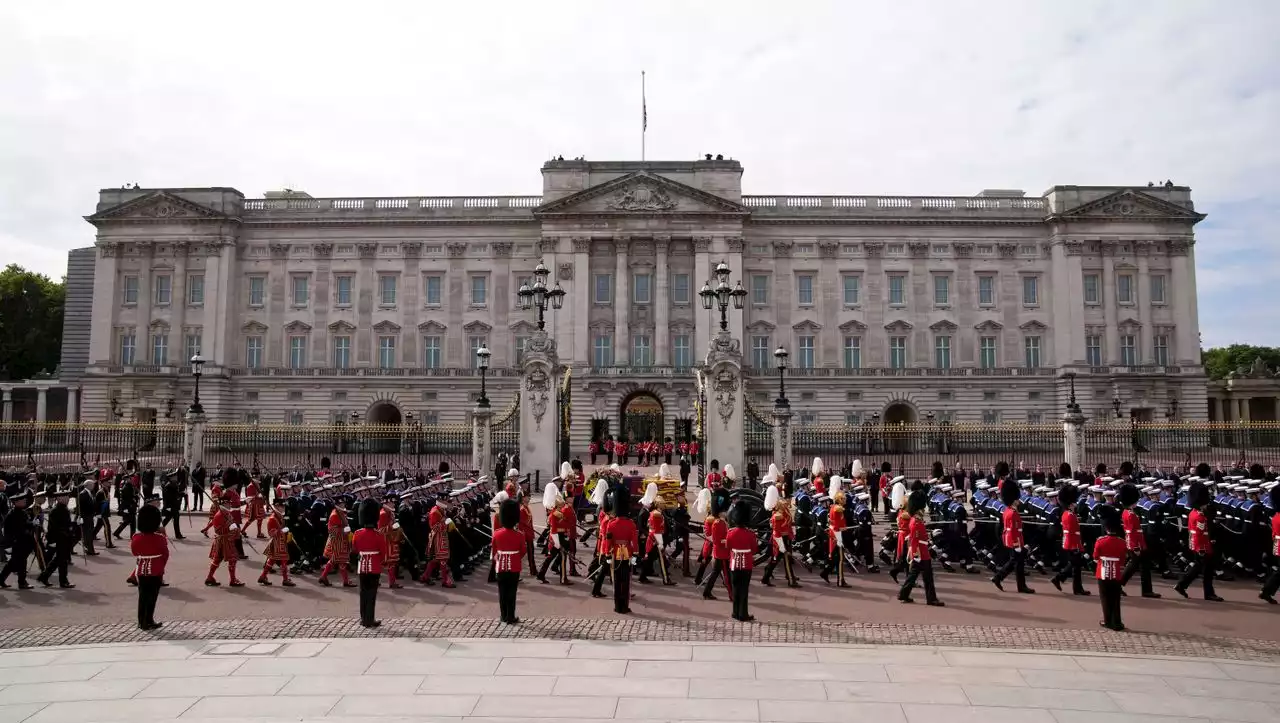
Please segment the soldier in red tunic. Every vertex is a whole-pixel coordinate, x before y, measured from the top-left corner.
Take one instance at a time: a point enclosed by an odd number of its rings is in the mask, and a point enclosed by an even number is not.
[[[221,585],[215,578],[216,571],[223,562],[227,564],[231,587],[240,587],[244,585],[236,576],[236,568],[238,557],[235,547],[235,542],[240,536],[239,526],[233,522],[228,505],[228,499],[225,494],[213,521],[214,536],[209,555],[211,563],[205,582],[206,586],[214,587]]]
[[[157,507],[146,505],[139,510],[137,517],[138,532],[131,538],[130,547],[136,561],[135,574],[138,591],[138,627],[143,630],[155,630],[163,625],[155,621],[154,614],[169,554],[166,536],[160,532],[162,515]]]
[[[1127,552],[1122,523],[1118,514],[1110,507],[1102,507],[1103,523],[1106,534],[1099,537],[1094,546],[1093,555],[1096,562],[1096,575],[1103,615],[1100,625],[1115,631],[1125,630],[1121,617],[1121,601],[1122,585],[1120,581],[1123,565]]]
[[[563,586],[573,584],[569,578],[570,564],[568,558],[568,538],[573,535],[574,530],[570,525],[572,519],[557,485],[553,480],[544,490],[544,507],[547,511],[548,530],[546,556],[537,576],[540,582],[547,583],[546,574],[553,563],[558,562],[559,566],[560,581]]]
[[[791,549],[794,544],[794,517],[791,506],[793,490],[789,478],[778,479],[773,476],[773,465],[765,480],[768,485],[765,496],[764,508],[771,513],[770,522],[771,535],[770,544],[771,556],[762,576],[762,584],[772,587],[772,574],[780,561],[783,565],[783,570],[788,586],[792,588],[802,587],[796,578],[791,557]]]
[[[449,565],[450,551],[448,534],[449,528],[453,523],[448,518],[448,500],[442,493],[436,501],[428,516],[429,535],[427,556],[429,560],[419,582],[428,585],[434,585],[432,578],[435,570],[440,569],[443,588],[454,588]]]
[[[750,622],[755,619],[749,612],[748,602],[750,585],[755,557],[758,553],[758,543],[755,531],[748,526],[750,522],[750,510],[745,501],[741,500],[733,504],[728,514],[731,527],[726,534],[726,545],[730,554],[728,566],[733,619],[743,622]]]
[[[355,587],[349,577],[349,558],[351,550],[350,530],[347,507],[350,503],[345,497],[339,497],[334,500],[334,508],[331,512],[327,524],[328,537],[323,552],[327,560],[318,582],[324,586],[331,586],[327,576],[336,568],[339,572],[344,587]]]
[[[212,485],[209,493],[210,505],[207,514],[207,520],[206,524],[202,530],[202,534],[208,537],[208,531],[213,527],[214,521],[214,517],[219,510],[219,502],[222,498],[223,490],[219,481],[215,481]]]
[[[533,524],[528,495],[524,490],[520,490],[518,497],[519,528],[526,541],[526,553],[528,566],[532,569],[535,563],[534,556],[534,551],[536,535]]]
[[[648,583],[648,573],[656,567],[660,573],[664,585],[668,586],[677,584],[670,578],[665,562],[665,517],[663,513],[663,503],[658,493],[658,486],[656,482],[650,482],[640,504],[648,509],[648,529],[645,545],[645,559],[640,568],[639,582]]]
[[[1271,552],[1273,561],[1280,563],[1280,483],[1274,480],[1268,483],[1270,487],[1269,494],[1271,507],[1275,512],[1271,521]],[[1275,595],[1280,589],[1280,566],[1277,566],[1272,572],[1265,582],[1260,593],[1259,597],[1271,604],[1278,604]]]
[[[1151,565],[1150,556],[1140,518],[1133,508],[1139,500],[1140,492],[1136,485],[1126,482],[1118,491],[1117,500],[1121,508],[1121,520],[1125,533],[1126,544],[1129,552],[1128,562],[1120,579],[1122,586],[1126,584],[1135,572],[1141,571],[1141,580],[1142,596],[1146,598],[1160,598],[1161,594],[1155,593],[1152,586]]]
[[[845,494],[842,489],[842,479],[836,476],[831,478],[831,487],[833,502],[828,514],[828,557],[821,576],[824,581],[829,584],[832,571],[836,571],[837,587],[846,588],[851,587],[845,579],[844,566],[845,550],[844,531],[846,527],[846,518],[844,509],[846,502]]]
[[[1062,546],[1065,563],[1059,572],[1050,581],[1058,590],[1062,590],[1062,583],[1069,578],[1073,581],[1073,595],[1087,595],[1092,594],[1082,584],[1083,550],[1079,518],[1076,512],[1076,506],[1079,496],[1079,488],[1068,480],[1058,492],[1058,502],[1062,509],[1061,525],[1063,537]]]
[[[703,586],[703,599],[716,600],[712,592],[717,579],[723,574],[727,592],[732,596],[732,586],[729,565],[731,557],[727,543],[728,525],[724,518],[731,502],[727,490],[719,489],[712,492],[711,503],[712,518],[709,529],[704,529],[704,535],[710,542],[713,567]]]
[[[630,516],[630,496],[625,486],[620,486],[611,491],[612,498],[611,521],[605,535],[606,542],[608,546],[607,557],[612,570],[615,612],[621,614],[629,614],[631,569],[632,561],[639,551],[638,531]]]
[[[381,506],[373,499],[365,499],[360,503],[358,518],[362,528],[353,535],[351,547],[358,555],[358,569],[361,625],[367,628],[377,628],[382,622],[376,619],[376,599],[383,566],[389,555],[387,539],[377,529]]]
[[[930,538],[924,518],[924,512],[928,505],[928,494],[923,490],[916,490],[909,495],[906,506],[909,516],[909,526],[906,544],[906,553],[910,566],[907,576],[899,591],[898,598],[900,602],[907,603],[914,602],[910,595],[918,579],[922,579],[927,605],[941,607],[946,606],[937,597],[934,585],[931,560]]]
[[[281,585],[294,588],[295,584],[289,579],[289,556],[288,543],[290,530],[286,525],[284,517],[285,507],[285,500],[277,496],[273,501],[272,512],[267,521],[267,530],[268,542],[264,551],[265,563],[261,574],[257,582],[261,585],[268,586],[272,584],[268,579],[268,575],[276,564],[280,565],[283,580]]]
[[[522,559],[526,550],[526,536],[519,530],[520,518],[520,505],[513,499],[507,499],[500,504],[498,514],[500,525],[494,532],[491,547],[496,573],[501,622],[508,624],[519,624],[520,620],[516,615],[516,598],[522,566]]]
[[[395,516],[396,506],[400,499],[399,493],[393,492],[387,492],[384,496],[384,502],[379,511],[378,524],[378,531],[387,541],[388,551],[384,563],[390,589],[399,589],[403,587],[397,580],[398,567],[400,556],[400,549],[405,537],[400,525]]]
[[[261,530],[265,515],[265,501],[261,495],[257,479],[250,479],[245,492],[246,520],[244,526],[246,535],[250,526],[256,522],[256,539],[267,539]]]
[[[1018,503],[1021,493],[1018,482],[1011,477],[1006,477],[1001,482],[1000,491],[1002,502],[1007,506],[1002,514],[1003,532],[1003,543],[1009,552],[1008,560],[990,581],[999,589],[1003,590],[1002,582],[1011,572],[1015,573],[1018,593],[1034,594],[1034,590],[1027,586],[1025,576],[1025,553],[1022,518],[1018,510]],[[1007,475],[1007,464],[1002,462],[1005,472]]]
[[[1224,599],[1216,595],[1214,588],[1214,551],[1211,535],[1212,520],[1204,510],[1211,504],[1209,491],[1203,482],[1197,481],[1191,484],[1187,497],[1188,505],[1192,508],[1188,518],[1189,547],[1194,559],[1175,588],[1176,592],[1185,598],[1187,589],[1197,576],[1203,575],[1203,586],[1204,600],[1220,602]]]

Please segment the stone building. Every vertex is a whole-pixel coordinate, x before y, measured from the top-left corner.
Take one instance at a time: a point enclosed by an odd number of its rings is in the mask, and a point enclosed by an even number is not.
[[[922,420],[1030,422],[1056,420],[1065,404],[1069,371],[1086,414],[1111,414],[1113,397],[1140,419],[1163,419],[1175,398],[1181,418],[1206,418],[1206,387],[1199,357],[1193,226],[1201,219],[1185,186],[1055,186],[1038,197],[1001,189],[963,197],[743,195],[739,162],[709,159],[684,162],[547,162],[540,196],[322,198],[287,190],[251,200],[233,188],[105,189],[89,221],[97,230],[91,319],[80,409],[85,420],[162,418],[188,404],[192,383],[185,361],[198,349],[208,361],[200,387],[205,408],[214,419],[316,424],[360,415],[367,422],[400,422],[410,412],[426,422],[463,423],[481,389],[474,351],[483,344],[493,352],[487,392],[498,409],[514,400],[521,350],[538,318],[518,305],[516,293],[541,260],[568,296],[545,320],[571,376],[574,448],[581,450],[590,434],[618,433],[624,420],[638,436],[657,424],[666,436],[686,432],[694,415],[693,374],[719,324],[719,311],[704,311],[697,293],[722,261],[747,293],[744,310],[728,312],[729,330],[743,343],[751,404],[766,413],[780,385],[772,351],[781,344],[790,354],[785,390],[800,424]]]

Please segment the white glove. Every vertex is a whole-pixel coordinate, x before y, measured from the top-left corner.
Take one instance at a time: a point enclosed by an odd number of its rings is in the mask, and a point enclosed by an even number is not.
[[[560,542],[558,534],[550,534],[549,537],[550,543],[554,549],[560,549]]]
[[[286,527],[281,529],[281,534],[287,534],[291,531]]]
[[[397,522],[398,523],[393,523],[392,528],[397,530],[401,527],[399,523]]]
[[[663,547],[664,543],[664,538],[662,534],[655,534],[655,542],[658,548]]]
[[[1022,553],[1023,549],[1024,548],[1020,546],[1015,548],[1014,547],[1015,552]]]
[[[351,528],[348,526],[349,527],[344,527],[343,532],[345,533],[349,533],[351,532]]]
[[[239,530],[239,526],[240,525],[232,523],[234,524],[231,524],[229,529],[232,531],[236,531]]]
[[[783,553],[787,552],[785,544],[784,538],[780,537],[774,537],[774,542],[775,542],[779,552]]]
[[[843,537],[841,533],[837,533],[835,538],[837,547],[843,549],[844,545]]]

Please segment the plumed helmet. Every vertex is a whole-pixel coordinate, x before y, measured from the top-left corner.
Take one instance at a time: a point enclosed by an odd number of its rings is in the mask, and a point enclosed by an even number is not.
[[[1064,484],[1059,490],[1058,500],[1060,505],[1065,506],[1077,502],[1079,498],[1079,488],[1073,484]]]
[[[1208,478],[1212,473],[1212,468],[1208,463],[1202,462],[1195,466],[1195,475],[1202,478]]]
[[[513,478],[518,478],[520,473],[516,468],[509,468],[506,476],[508,479]]]
[[[1123,534],[1123,527],[1120,513],[1114,507],[1106,506],[1098,506],[1098,511],[1101,516],[1104,529],[1108,534],[1118,535]]]
[[[562,478],[567,478],[573,474],[573,469],[571,464],[567,461],[563,461],[560,466],[559,473]]]
[[[1058,477],[1061,479],[1069,479],[1073,477],[1073,471],[1071,466],[1068,462],[1064,462],[1059,465],[1058,472]]]
[[[720,488],[712,493],[711,504],[711,510],[712,514],[717,515],[723,514],[728,510],[731,500],[730,496],[727,490]]]
[[[605,502],[608,485],[606,481],[602,478],[598,478],[592,493],[591,503],[601,510],[605,510],[603,506]]]
[[[733,503],[727,515],[729,524],[734,527],[744,527],[749,526],[751,518],[751,512],[750,505],[743,499],[739,499]]]
[[[712,495],[710,489],[704,487],[699,493],[694,504],[694,510],[697,515],[701,517],[706,517],[710,512],[710,508],[712,500]]]
[[[669,480],[673,478],[669,465],[664,462],[659,466],[658,475],[659,479]]]
[[[1210,497],[1208,487],[1202,482],[1196,481],[1191,483],[1187,495],[1187,501],[1190,507],[1195,508],[1199,508],[1208,504]]]
[[[630,513],[630,504],[631,500],[629,491],[623,486],[619,485],[609,492],[611,513],[616,517],[627,517]]]
[[[1001,461],[996,464],[995,471],[996,478],[1006,478],[1010,473],[1010,466],[1008,462],[1004,461]]]
[[[824,472],[825,468],[821,459],[817,457],[815,457],[812,462],[810,470],[813,476],[818,476]]]
[[[883,461],[880,466],[880,469],[883,474],[889,474],[892,470],[892,463],[888,461]]]
[[[1117,495],[1117,502],[1123,507],[1129,507],[1137,503],[1140,497],[1140,493],[1136,485],[1129,483],[1124,483],[1119,489]]]
[[[160,529],[160,525],[162,518],[162,513],[159,508],[151,505],[145,505],[138,510],[136,523],[139,532],[146,533],[155,533]]]
[[[843,485],[843,479],[839,476],[832,476],[829,483],[828,488],[829,493],[832,498],[835,498],[837,494],[841,493]]]
[[[1107,470],[1107,464],[1099,462],[1095,466],[1094,471],[1096,476],[1102,476],[1106,474]]]
[[[772,512],[776,507],[780,499],[780,494],[776,485],[771,484],[767,487],[764,498],[764,506],[765,510]]]
[[[936,461],[932,464],[930,476],[934,479],[940,479],[945,475],[943,465],[940,461]]]
[[[907,509],[908,513],[913,515],[925,509],[928,504],[928,494],[923,490],[915,490],[909,496],[907,500]]]
[[[514,500],[509,499],[503,501],[500,506],[498,511],[499,521],[502,527],[509,529],[515,529],[518,525],[520,521],[520,508],[518,503]]]
[[[1134,466],[1132,462],[1128,460],[1124,460],[1120,465],[1119,470],[1120,474],[1124,476],[1128,476],[1132,474],[1134,470]]]
[[[365,499],[360,503],[358,517],[361,528],[376,528],[381,508],[377,501],[372,499]]]
[[[1002,501],[1007,505],[1011,505],[1019,500],[1021,493],[1020,486],[1015,480],[1006,478],[1002,481],[1000,487],[1000,496]]]
[[[736,480],[736,474],[732,464],[725,464],[723,468],[723,473],[724,477],[730,480]]]
[[[855,459],[852,464],[851,469],[851,476],[855,478],[861,478],[865,477],[865,470],[860,460],[861,459]]]
[[[1249,477],[1252,479],[1264,479],[1266,474],[1265,469],[1262,464],[1254,463],[1249,466]]]
[[[776,463],[771,462],[765,476],[775,480],[781,477],[781,472]]]
[[[549,509],[560,504],[560,490],[554,482],[548,482],[544,489],[543,502],[544,509]]]
[[[658,495],[658,484],[655,482],[650,482],[647,486],[645,492],[640,502],[645,508],[651,508]]]

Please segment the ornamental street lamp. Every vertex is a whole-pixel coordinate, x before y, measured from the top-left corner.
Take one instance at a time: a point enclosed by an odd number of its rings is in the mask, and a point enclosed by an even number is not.
[[[190,363],[194,380],[194,386],[192,403],[187,411],[191,414],[203,414],[204,410],[200,402],[199,391],[199,385],[202,374],[202,369],[206,361],[197,350],[195,354],[190,358]]]
[[[413,446],[415,451],[416,465],[416,471],[421,474],[422,463],[421,459],[422,451],[421,437],[422,425],[420,420],[415,418],[415,414],[411,411],[407,411],[405,416],[408,423],[413,434]]]
[[[1118,389],[1113,394],[1112,404],[1117,419],[1122,419],[1121,410],[1121,400],[1119,396]]]
[[[779,371],[779,395],[775,402],[776,406],[780,408],[785,408],[789,407],[789,402],[785,394],[785,372],[787,368],[787,362],[789,355],[787,350],[780,345],[773,353],[775,360],[776,366]]]
[[[1072,414],[1080,414],[1081,410],[1077,400],[1075,385],[1076,374],[1072,372],[1064,375],[1069,380],[1069,399],[1067,407],[1067,411]]]
[[[359,428],[361,416],[358,412],[354,411],[350,415],[350,422],[353,427],[357,427],[356,432],[356,442],[360,448],[361,454],[360,473],[362,477],[366,472],[366,455],[363,437],[363,430]]]
[[[483,345],[476,350],[477,362],[481,378],[481,389],[480,396],[477,401],[477,406],[481,408],[487,408],[490,406],[486,391],[486,378],[490,363],[491,352]],[[541,307],[539,307],[540,311],[540,324],[541,322]]]
[[[534,271],[534,280],[532,284],[523,284],[518,291],[518,296],[522,310],[527,310],[536,307],[538,313],[537,318],[537,328],[541,331],[545,329],[545,321],[544,314],[548,307],[554,310],[561,310],[566,293],[557,282],[554,288],[548,288],[546,282],[550,274],[546,266],[540,261]]]
[[[739,279],[735,288],[729,286],[730,269],[726,263],[722,261],[717,266],[713,272],[717,283],[714,289],[711,285],[711,281],[706,282],[699,293],[705,310],[710,310],[717,304],[720,312],[720,328],[722,332],[728,330],[727,311],[731,302],[735,309],[742,310],[747,294]]]

